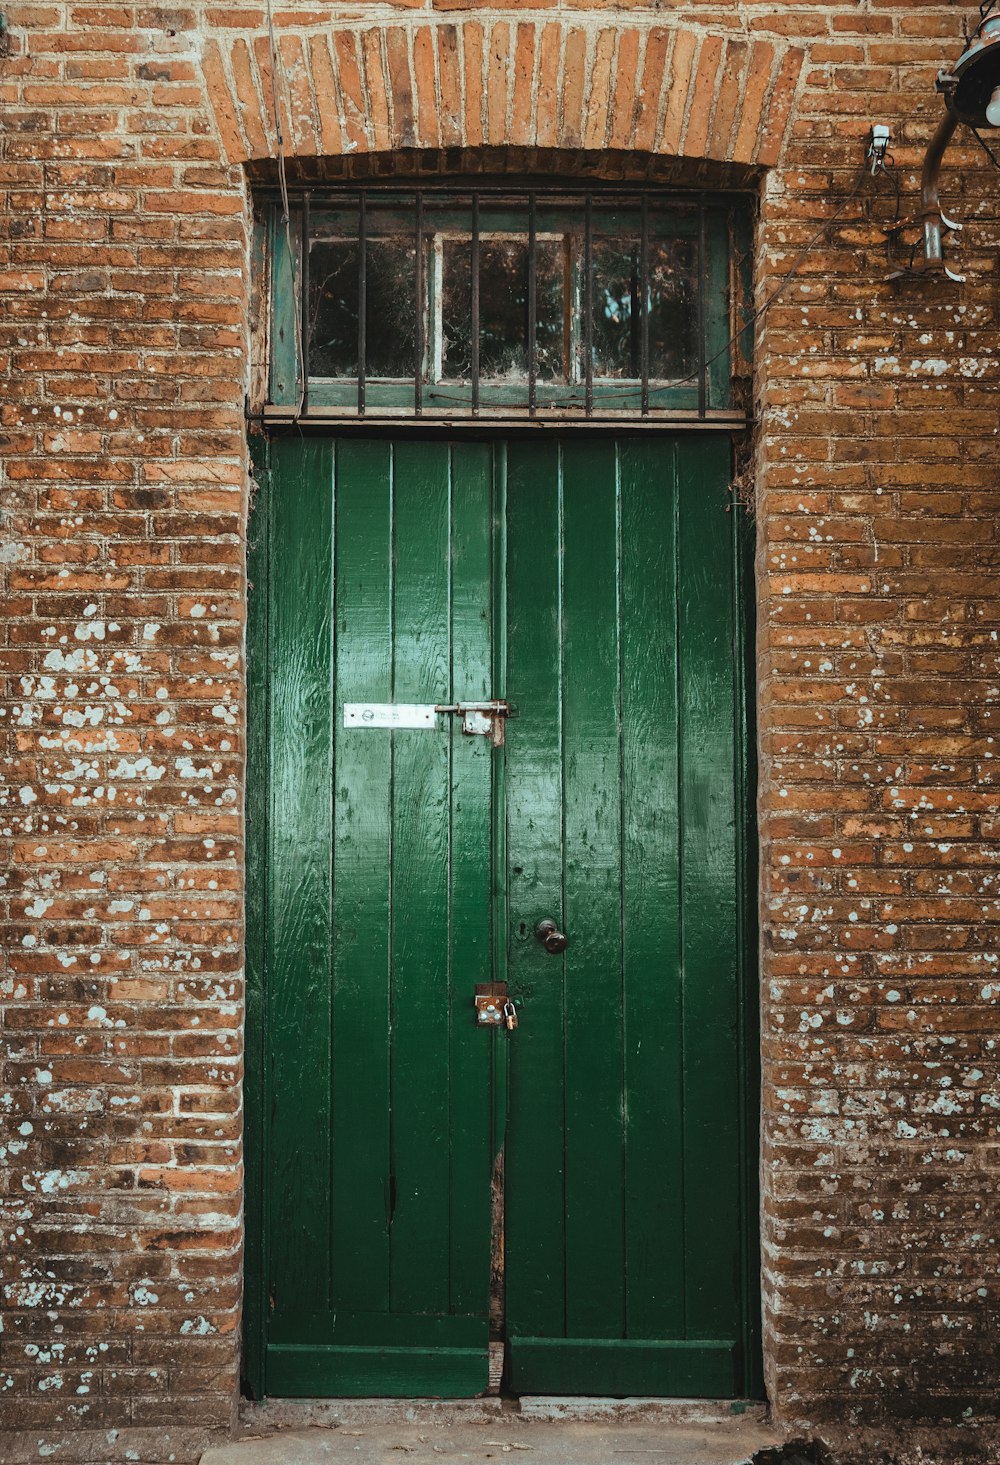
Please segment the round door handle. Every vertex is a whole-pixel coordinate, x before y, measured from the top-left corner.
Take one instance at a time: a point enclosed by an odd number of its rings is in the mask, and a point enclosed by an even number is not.
[[[564,932],[559,930],[555,921],[550,918],[545,918],[537,924],[535,933],[537,938],[550,954],[558,954],[564,951],[568,944],[568,939]]]

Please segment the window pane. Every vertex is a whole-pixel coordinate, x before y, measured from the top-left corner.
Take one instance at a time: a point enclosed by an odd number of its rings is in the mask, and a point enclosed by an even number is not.
[[[416,343],[416,250],[412,239],[373,239],[368,242],[366,335],[367,343],[367,374],[371,377],[413,377]]]
[[[442,240],[441,279],[441,379],[459,381],[468,380],[471,375],[471,242],[467,239],[447,239]]]
[[[321,377],[356,376],[358,367],[358,251],[356,242],[339,240],[327,242],[313,242],[310,249],[310,301],[308,318],[310,327],[310,372]]]
[[[416,348],[415,247],[411,238],[368,238],[366,254],[366,376],[376,378],[412,378]],[[310,252],[310,370],[317,377],[357,377],[358,368],[358,240],[314,240]]]
[[[539,380],[564,381],[568,379],[568,330],[567,309],[569,254],[567,239],[547,240],[537,240],[536,287],[536,369]]]
[[[652,379],[669,380],[688,375],[698,366],[697,335],[697,243],[693,240],[674,239],[650,242],[648,253],[649,368]]]
[[[647,196],[618,190],[589,195],[591,279],[585,280],[588,193],[553,195],[535,191],[535,404],[541,409],[558,405],[585,411],[586,350],[590,341],[594,409],[631,411],[639,401],[644,327],[648,349],[649,406],[656,411],[693,378],[705,347],[699,339],[698,217],[695,204],[656,192]],[[312,405],[357,409],[359,310],[365,309],[367,412],[412,404],[418,324],[416,230],[419,217],[422,236],[421,302],[424,406],[458,411],[472,403],[472,224],[477,196],[467,190],[384,188],[365,188],[365,304],[359,288],[361,194],[353,189],[326,194],[311,208],[307,318]],[[518,413],[529,406],[529,196],[484,186],[478,193],[479,243],[479,400],[484,409],[503,407]],[[730,312],[725,212],[717,209],[710,219],[712,245],[705,263],[707,296],[704,317],[720,341]],[[294,354],[294,285],[288,270],[274,270],[273,320],[282,324],[274,339],[283,364],[273,379],[277,403],[285,404]],[[711,407],[727,402],[725,361],[712,376]],[[645,270],[640,252],[643,214],[647,219]],[[694,388],[688,386],[685,404],[698,399]]]
[[[480,376],[495,381],[526,381],[528,376],[528,238],[514,235],[480,239]],[[463,381],[470,379],[472,367],[472,247],[470,238],[445,237],[442,242],[441,379]],[[536,369],[539,379],[566,379],[565,343],[566,253],[563,240],[538,240],[536,244]]]
[[[593,323],[594,377],[636,379],[641,375],[640,272],[640,238],[612,238],[595,234],[593,251],[592,319]],[[648,246],[649,378],[667,380],[686,376],[696,365],[695,341],[697,320],[697,246],[691,239],[651,240]]]

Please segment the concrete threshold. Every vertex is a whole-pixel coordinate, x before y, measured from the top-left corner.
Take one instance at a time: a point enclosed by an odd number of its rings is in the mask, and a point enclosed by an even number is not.
[[[231,1443],[207,1451],[201,1465],[443,1465],[491,1465],[519,1461],[526,1465],[750,1465],[756,1452],[782,1442],[766,1424],[764,1406],[688,1400],[527,1397],[517,1402],[490,1398],[470,1400],[287,1400],[247,1406],[241,1411],[240,1436]]]

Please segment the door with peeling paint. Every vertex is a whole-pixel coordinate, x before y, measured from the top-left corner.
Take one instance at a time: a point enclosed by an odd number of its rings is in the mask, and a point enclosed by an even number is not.
[[[259,1104],[248,1104],[248,1142],[260,1184],[251,1183],[247,1220],[262,1241],[247,1261],[248,1352],[255,1390],[271,1395],[474,1395],[487,1387],[491,1268],[503,1256],[506,1379],[517,1392],[736,1396],[753,1390],[752,1144],[746,1131],[751,1075],[742,998],[747,920],[742,640],[737,517],[728,511],[729,440],[705,436],[484,441],[276,437],[255,515],[254,726],[267,728],[251,749],[252,972],[249,1065],[259,1077]],[[498,698],[512,704],[501,748],[440,712],[418,727],[345,724],[345,704],[430,706]],[[476,1023],[475,987],[506,981],[519,1018],[515,1032]],[[491,1194],[504,1177],[503,1230]],[[538,939],[543,920],[566,942]]]

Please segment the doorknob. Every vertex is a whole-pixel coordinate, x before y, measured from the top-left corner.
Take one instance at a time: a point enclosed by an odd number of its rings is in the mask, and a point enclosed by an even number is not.
[[[537,924],[535,933],[537,938],[550,954],[558,954],[565,950],[568,944],[567,936],[559,930],[555,921],[550,918],[545,918]]]

